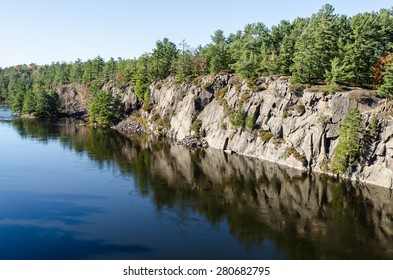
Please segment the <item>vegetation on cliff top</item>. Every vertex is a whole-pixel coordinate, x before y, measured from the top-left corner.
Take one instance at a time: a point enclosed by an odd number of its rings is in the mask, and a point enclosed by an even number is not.
[[[247,24],[243,29],[225,36],[223,30],[217,30],[211,37],[211,43],[193,49],[183,40],[178,46],[166,38],[158,41],[152,51],[134,59],[111,59],[105,62],[100,56],[83,62],[79,59],[72,63],[58,62],[42,66],[31,64],[0,69],[0,101],[8,101],[14,111],[46,115],[56,108],[47,104],[53,104],[49,97],[45,104],[44,112],[40,112],[40,106],[35,105],[40,96],[52,96],[57,85],[73,83],[85,84],[90,88],[94,85],[102,85],[109,82],[120,87],[130,85],[140,100],[145,101],[150,97],[149,85],[154,81],[161,80],[171,75],[175,76],[177,82],[190,81],[197,76],[222,73],[234,73],[252,82],[256,77],[275,74],[292,75],[291,83],[317,83],[324,82],[334,88],[339,84],[373,87],[378,88],[380,96],[389,97],[393,95],[393,65],[391,60],[393,51],[393,9],[383,9],[378,12],[362,13],[351,17],[335,14],[334,9],[331,5],[326,5],[309,18],[298,18],[291,22],[283,20],[278,25],[268,28],[262,23]],[[91,96],[90,101],[96,100]]]

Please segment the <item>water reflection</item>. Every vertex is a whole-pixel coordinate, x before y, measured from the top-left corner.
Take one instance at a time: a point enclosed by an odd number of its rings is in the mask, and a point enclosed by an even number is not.
[[[46,143],[50,141],[59,141],[63,147],[78,153],[87,155],[101,168],[118,168],[123,176],[128,176],[136,181],[137,189],[130,191],[129,196],[152,197],[157,214],[165,216],[167,209],[180,208],[183,214],[175,217],[180,228],[197,227],[203,222],[196,217],[201,216],[212,225],[227,223],[230,233],[248,250],[265,242],[269,242],[288,259],[393,259],[393,203],[390,190],[371,186],[356,186],[350,183],[338,181],[325,176],[309,175],[273,164],[243,157],[229,155],[213,149],[202,150],[189,150],[177,145],[173,145],[149,138],[130,138],[109,130],[99,130],[74,126],[71,119],[58,122],[47,120],[23,120],[17,119],[12,121],[12,125],[18,132],[21,137],[34,139]],[[150,250],[144,247],[133,247],[129,250]],[[122,249],[97,246],[103,250]],[[75,209],[75,215],[82,213],[83,209]],[[72,241],[72,236],[66,234],[64,238]],[[275,258],[279,256],[271,254],[268,258]],[[210,258],[207,251],[203,258]],[[186,215],[191,211],[197,215]],[[70,207],[61,204],[56,207]],[[93,208],[87,211],[101,211]],[[24,234],[21,229],[17,234]],[[73,222],[72,216],[68,222]]]

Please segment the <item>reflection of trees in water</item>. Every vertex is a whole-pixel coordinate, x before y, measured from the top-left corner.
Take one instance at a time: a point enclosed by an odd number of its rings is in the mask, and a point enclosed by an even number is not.
[[[290,258],[296,259],[335,258],[367,258],[393,258],[393,204],[389,190],[370,186],[357,187],[347,182],[341,182],[325,176],[309,175],[273,164],[239,156],[232,156],[212,149],[202,150],[189,150],[177,145],[172,145],[145,137],[131,139],[110,130],[99,130],[56,123],[48,125],[48,121],[36,121],[14,120],[13,125],[23,137],[31,137],[45,142],[55,138],[60,140],[63,145],[79,153],[85,153],[102,168],[116,166],[125,175],[134,177],[141,196],[151,196],[158,211],[167,208],[179,207],[185,213],[191,209],[202,215],[213,225],[227,220],[231,232],[246,246],[250,247],[259,244],[266,239],[270,240]]]

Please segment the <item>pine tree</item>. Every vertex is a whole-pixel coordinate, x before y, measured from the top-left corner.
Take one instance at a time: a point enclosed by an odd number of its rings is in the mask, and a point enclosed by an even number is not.
[[[350,37],[350,43],[345,46],[344,68],[345,76],[345,80],[351,84],[360,85],[373,84],[373,79],[372,66],[376,63],[377,59],[376,51],[378,30],[378,17],[373,13],[356,14],[351,20],[352,33]]]
[[[279,68],[279,74],[290,74],[293,63],[293,61],[295,50],[295,44],[298,40],[308,22],[308,19],[298,18],[291,24],[290,33],[285,35],[280,43],[279,50],[278,62]]]
[[[119,101],[112,95],[110,91],[99,90],[96,94],[93,94],[92,99],[90,103],[89,110],[89,120],[91,123],[96,122],[101,126],[107,126],[118,120],[119,116],[118,111],[119,113]]]
[[[338,144],[334,150],[334,157],[332,163],[332,170],[338,174],[343,174],[348,171],[348,169],[353,162],[357,159],[359,154],[359,150],[361,146],[362,132],[361,121],[361,117],[358,109],[352,106],[348,111],[347,115],[343,120],[340,126],[339,136],[338,140]]]
[[[232,69],[241,76],[248,78],[259,74],[261,50],[263,43],[269,36],[267,27],[261,23],[254,24],[249,24],[244,27],[244,31],[239,31],[235,34],[231,34],[228,41],[231,41],[230,48],[231,61],[235,62],[230,65],[231,69]]]
[[[330,86],[332,91],[334,91],[338,84],[339,83],[343,82],[343,67],[344,66],[340,65],[340,61],[338,57],[336,57],[331,61],[331,65],[330,70],[327,70],[325,75],[329,86]]]
[[[306,82],[310,82],[314,79],[323,79],[325,76],[325,72],[330,68],[330,64],[336,53],[338,48],[337,43],[338,38],[337,27],[337,15],[334,14],[334,8],[330,5],[326,4],[317,14],[314,14],[300,36],[295,46],[296,51],[294,55],[294,64],[292,68],[293,74],[293,81],[302,83]]]
[[[117,65],[116,62],[112,56],[105,64],[103,68],[103,76],[106,82],[107,81],[111,81],[113,82],[115,78],[116,69]]]
[[[73,83],[80,83],[82,82],[83,72],[83,65],[81,59],[77,59],[71,66],[70,73],[70,82]]]
[[[385,67],[385,69],[383,73],[383,83],[380,87],[378,91],[379,96],[388,97],[390,98],[393,97],[393,58]]]
[[[222,30],[218,30],[211,36],[213,44],[208,45],[208,51],[210,71],[211,74],[216,74],[222,71],[229,71],[230,59],[229,47],[223,32]]]
[[[158,80],[164,79],[175,72],[175,63],[179,52],[176,46],[173,42],[169,41],[168,38],[165,38],[161,41],[156,41],[156,47],[153,51],[151,57],[151,65],[150,69],[152,77]]]

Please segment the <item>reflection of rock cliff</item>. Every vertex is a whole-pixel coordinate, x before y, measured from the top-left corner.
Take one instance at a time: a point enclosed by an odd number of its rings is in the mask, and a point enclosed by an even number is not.
[[[96,130],[85,127],[65,126],[41,126],[38,121],[18,120],[13,124],[23,136],[46,140],[42,137],[48,134],[50,139],[58,138],[65,145],[71,147],[77,152],[84,153],[101,165],[111,166],[115,164],[126,174],[134,177],[142,194],[151,196],[158,209],[175,205],[184,206],[185,211],[190,208],[198,212],[213,224],[223,220],[227,221],[233,234],[246,245],[252,246],[258,244],[263,240],[271,240],[290,258],[353,258],[358,259],[393,258],[393,199],[389,189],[367,186],[355,186],[323,176],[312,175],[255,159],[234,155],[229,155],[221,151],[212,149],[200,150],[190,150],[181,146],[135,138],[131,139],[108,130]]]
[[[188,189],[196,189],[194,194],[201,198],[197,209],[203,213],[211,215],[212,208],[229,222],[232,231],[244,242],[257,242],[259,238],[267,238],[275,240],[279,246],[294,258],[393,258],[393,204],[390,190],[373,187],[356,187],[321,176],[309,176],[297,171],[285,169],[277,165],[237,156],[229,156],[221,152],[210,149],[206,151],[187,151],[181,146],[172,146],[169,151],[157,153],[151,161],[151,169],[171,185],[182,186]],[[340,252],[331,256],[329,250]],[[312,251],[309,256],[301,254]],[[304,250],[303,245],[309,249]]]
[[[173,77],[150,85],[151,94],[148,112],[144,111],[141,115],[152,131],[180,140],[191,134],[199,134],[206,140],[209,146],[267,160],[301,169],[311,169],[315,171],[325,172],[329,170],[329,163],[333,156],[333,151],[337,143],[338,133],[341,121],[345,116],[349,107],[354,106],[360,110],[365,128],[370,129],[376,119],[376,135],[365,149],[363,155],[350,177],[389,188],[393,181],[393,127],[389,113],[391,108],[382,101],[377,99],[366,90],[354,89],[333,94],[327,93],[317,87],[307,89],[289,84],[288,77],[268,77],[257,79],[254,86],[248,85],[247,81],[232,75],[220,75],[213,77],[206,76],[189,84],[176,84]],[[87,88],[74,86],[58,89],[63,111],[71,114],[87,113]],[[136,111],[141,105],[130,87],[121,89],[106,83],[103,87],[121,98],[124,107],[124,111],[128,114]],[[241,129],[229,121],[242,109],[248,115],[250,128],[257,126],[258,130]],[[237,122],[244,126],[244,119]]]

